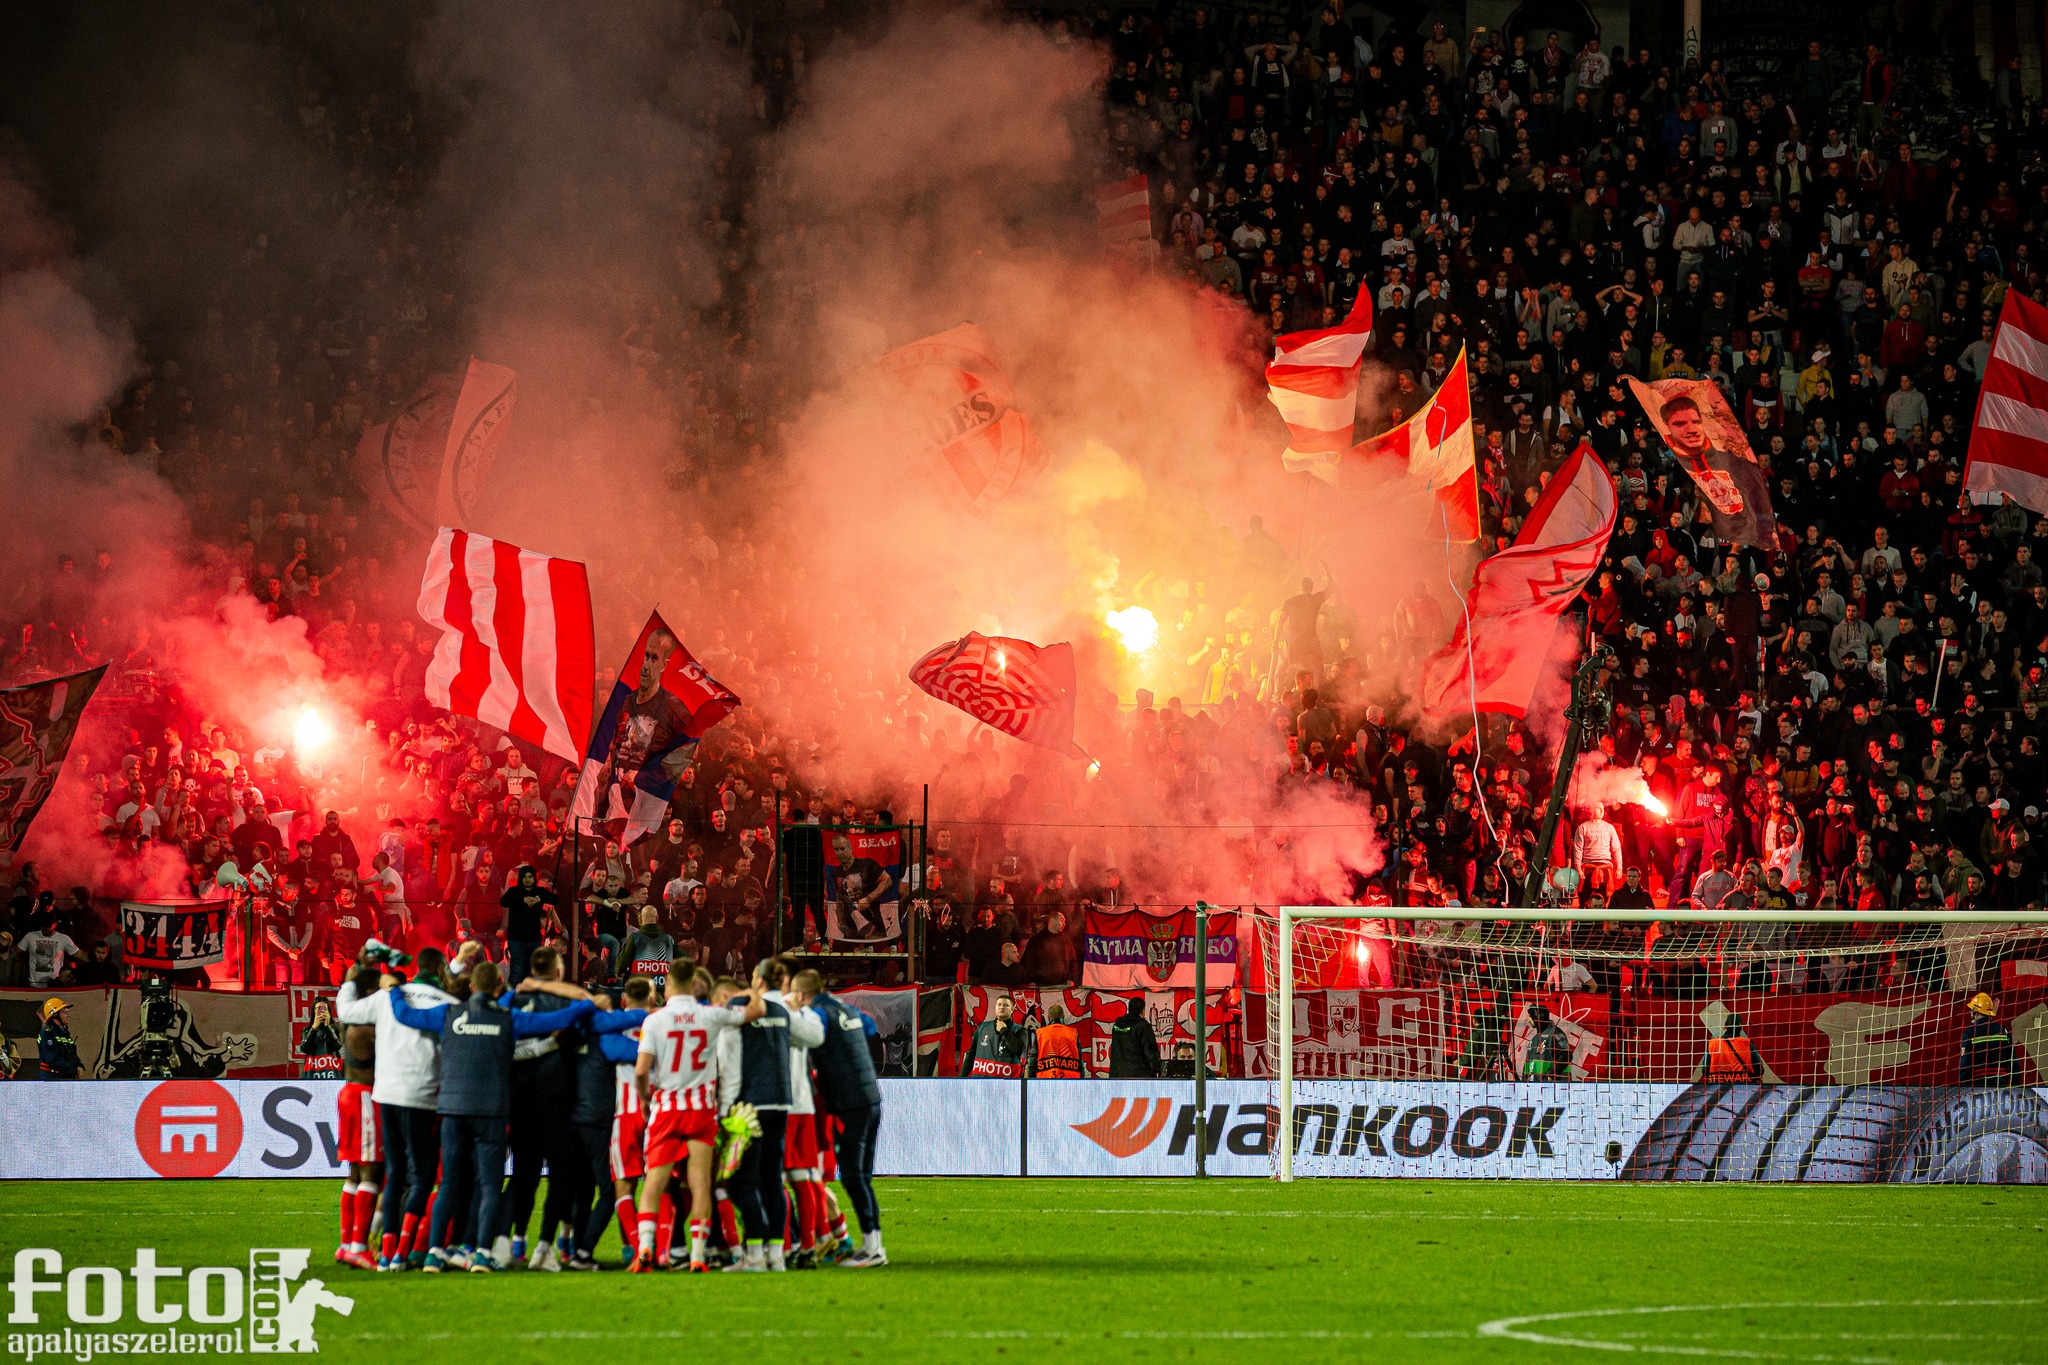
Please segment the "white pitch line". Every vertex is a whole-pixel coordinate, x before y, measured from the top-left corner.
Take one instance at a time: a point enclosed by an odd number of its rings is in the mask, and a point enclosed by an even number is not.
[[[1854,1310],[1875,1309],[2039,1306],[2048,1299],[2002,1299],[1888,1300],[1872,1299],[1849,1301],[1770,1302],[1647,1306],[1569,1311],[1496,1319],[1479,1325],[1477,1335],[1550,1346],[1592,1350],[1754,1360],[1787,1360],[1807,1362],[1842,1362],[1846,1365],[1902,1365],[1896,1356],[1808,1354],[1793,1355],[1776,1351],[1681,1345],[1672,1343],[1583,1338],[1526,1330],[1530,1325],[1637,1316],[1696,1313],[1725,1313],[1782,1310]],[[1957,1361],[1927,1361],[1923,1365],[1975,1365]]]

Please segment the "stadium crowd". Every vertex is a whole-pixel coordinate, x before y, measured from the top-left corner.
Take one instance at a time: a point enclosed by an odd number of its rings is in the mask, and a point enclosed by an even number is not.
[[[1277,332],[1331,324],[1370,291],[1376,320],[1367,362],[1392,373],[1396,422],[1469,350],[1487,545],[1511,539],[1549,472],[1585,440],[1617,476],[1624,515],[1575,620],[1617,652],[1607,763],[1637,769],[1670,818],[1626,802],[1576,808],[1567,843],[1590,905],[1784,905],[2038,907],[2048,688],[2048,522],[2016,505],[1972,507],[1959,481],[1994,318],[2009,288],[2039,297],[2048,212],[2048,122],[2002,72],[1979,119],[1952,121],[1982,95],[1915,52],[1923,95],[1909,98],[1894,49],[1816,40],[1761,86],[1736,86],[1715,61],[1430,24],[1418,33],[1330,5],[1294,25],[1220,6],[1039,22],[1102,47],[1111,157],[1088,174],[1149,176],[1161,268],[1243,303],[1246,411],[1264,406],[1259,370]],[[1115,798],[1171,824],[1215,822],[1210,796],[1235,784],[1324,789],[1376,823],[1388,861],[1353,889],[1361,903],[1501,905],[1521,886],[1553,775],[1552,735],[1489,722],[1477,739],[1425,732],[1396,680],[1448,632],[1450,601],[1426,586],[1384,612],[1310,582],[1258,517],[1193,537],[1213,561],[1206,596],[1167,581],[1151,591],[1165,633],[1158,685],[1129,709],[1097,783],[1065,790],[1006,771],[989,734],[956,739],[937,706],[855,644],[838,660],[798,657],[756,607],[801,590],[765,549],[775,507],[760,474],[777,441],[747,346],[754,315],[799,293],[785,266],[756,267],[752,143],[802,106],[807,68],[858,11],[759,23],[713,6],[719,39],[748,53],[758,79],[731,117],[701,240],[729,299],[690,324],[732,338],[723,355],[678,344],[682,295],[608,297],[625,373],[688,415],[670,475],[676,493],[735,481],[761,490],[751,517],[706,526],[671,505],[649,513],[702,592],[691,647],[748,704],[702,743],[661,833],[630,846],[567,834],[568,768],[425,704],[421,672],[432,645],[409,610],[422,542],[366,505],[346,458],[362,430],[460,355],[468,302],[451,292],[453,244],[430,236],[409,198],[429,130],[402,87],[344,87],[320,67],[279,62],[268,118],[357,166],[349,211],[385,224],[384,247],[366,261],[336,255],[314,316],[244,205],[245,279],[202,318],[146,329],[146,365],[96,436],[180,492],[202,543],[192,600],[245,596],[272,618],[297,618],[329,670],[360,685],[373,760],[343,773],[210,716],[115,593],[122,544],[9,589],[14,683],[111,663],[102,696],[115,721],[78,744],[97,805],[98,884],[59,896],[20,865],[0,923],[0,985],[81,984],[120,969],[94,896],[255,893],[264,981],[339,982],[371,939],[508,963],[512,980],[573,922],[580,979],[617,980],[687,958],[739,980],[776,948],[777,827],[885,821],[931,784],[933,829],[915,884],[929,980],[1074,983],[1088,909],[1250,899],[1165,842],[1105,857],[1058,827]],[[1769,474],[1780,543],[1764,550],[1716,544],[1709,510],[1626,391],[1625,378],[1703,377],[1721,387]],[[836,772],[827,737],[858,709],[900,725],[894,762],[854,783]]]

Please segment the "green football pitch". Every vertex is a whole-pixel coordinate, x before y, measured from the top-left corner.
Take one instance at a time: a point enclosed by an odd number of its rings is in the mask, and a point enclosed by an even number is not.
[[[1949,1363],[2048,1362],[2048,1188],[1628,1186],[1469,1182],[894,1180],[879,1183],[892,1266],[867,1272],[836,1268],[777,1276],[373,1275],[331,1265],[334,1186],[310,1182],[0,1184],[0,1274],[24,1246],[59,1249],[67,1265],[132,1266],[137,1246],[154,1246],[160,1265],[246,1265],[248,1248],[310,1246],[329,1290],[355,1298],[352,1314],[319,1313],[318,1342],[325,1356],[432,1362],[674,1358],[700,1344],[729,1358],[926,1360],[1319,1359],[1534,1362],[1610,1360],[1616,1352],[1748,1360]],[[62,1321],[64,1295],[41,1296],[44,1321]]]

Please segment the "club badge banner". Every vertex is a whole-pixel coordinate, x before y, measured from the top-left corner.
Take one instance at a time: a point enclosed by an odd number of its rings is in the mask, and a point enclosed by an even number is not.
[[[1090,911],[1086,917],[1082,985],[1098,990],[1141,990],[1192,989],[1195,984],[1196,942],[1195,911],[1186,908],[1170,915],[1156,916],[1133,912]],[[1207,987],[1225,990],[1237,980],[1237,913],[1217,911],[1209,916]]]
[[[151,903],[124,901],[120,909],[124,959],[130,967],[169,971],[207,966],[223,960],[227,921],[233,906],[230,900],[205,902]]]
[[[21,687],[0,690],[0,846],[18,852],[34,818],[54,788],[83,712],[107,668],[103,665],[92,670]]]

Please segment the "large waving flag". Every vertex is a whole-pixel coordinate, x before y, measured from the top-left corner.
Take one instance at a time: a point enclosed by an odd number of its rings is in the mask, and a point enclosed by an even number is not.
[[[84,711],[108,666],[102,665],[88,671],[0,691],[0,850],[19,851],[30,825],[59,780],[68,751]]]
[[[1992,504],[2006,494],[2035,513],[2048,513],[2048,309],[2033,303],[2014,289],[2007,292],[1982,383],[1965,468],[1965,486],[1973,501]]]
[[[1335,486],[1340,461],[1351,444],[1363,350],[1372,326],[1372,302],[1369,290],[1361,289],[1348,317],[1337,327],[1282,334],[1276,341],[1276,354],[1266,369],[1270,399],[1290,429],[1289,442],[1281,457],[1289,472],[1306,472]]]
[[[1718,387],[1711,380],[1663,379],[1650,384],[1629,376],[1628,385],[1673,456],[1694,481],[1711,506],[1715,539],[1723,545],[1747,545],[1767,550],[1778,546],[1778,529],[1770,498],[1768,477],[1755,458],[1742,427]]]
[[[444,526],[431,547],[417,605],[419,616],[442,633],[424,678],[427,700],[452,712],[476,718],[574,763],[582,759],[593,707],[594,644],[591,602],[585,566]]]
[[[1071,645],[1059,643],[1042,647],[1023,640],[971,634],[928,651],[911,669],[908,677],[925,692],[960,709],[989,726],[1024,741],[1076,757],[1086,756],[1073,742],[1075,670]]]
[[[1616,520],[1617,498],[1614,482],[1589,445],[1582,443],[1551,479],[1513,545],[1478,564],[1467,599],[1468,619],[1460,619],[1449,644],[1424,662],[1422,700],[1424,713],[1441,719],[1475,709],[1524,716],[1539,681],[1561,615],[1596,572]]]
[[[651,614],[619,676],[592,740],[572,802],[572,817],[587,831],[589,821],[624,817],[627,823],[620,842],[625,846],[661,826],[677,780],[700,738],[742,702],[707,673],[657,613]]]
[[[923,431],[941,463],[940,486],[957,490],[969,511],[982,512],[1010,494],[1030,486],[1049,460],[1028,417],[1017,407],[1014,388],[985,331],[971,321],[884,354],[876,362],[876,369],[893,384],[903,416]]]
[[[516,397],[516,373],[507,367],[471,357],[463,374],[431,374],[390,418],[367,429],[359,441],[355,463],[356,479],[372,501],[423,533],[439,524],[469,522],[496,459]]]
[[[1393,457],[1402,461],[1410,477],[1433,492],[1452,541],[1475,542],[1480,534],[1475,450],[1466,354],[1462,346],[1444,381],[1414,416],[1387,432],[1354,446],[1352,455],[1372,459]]]

